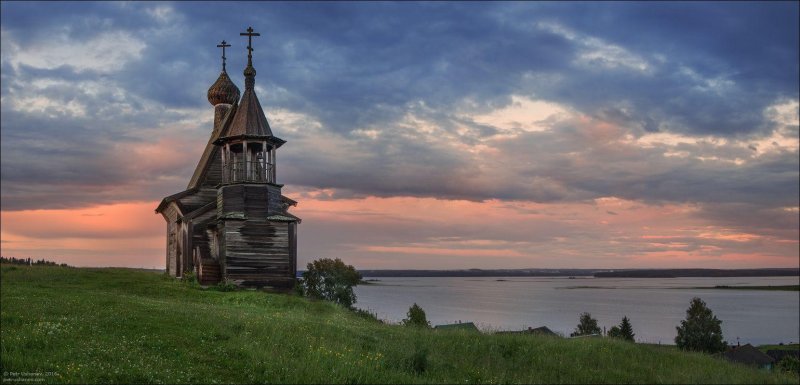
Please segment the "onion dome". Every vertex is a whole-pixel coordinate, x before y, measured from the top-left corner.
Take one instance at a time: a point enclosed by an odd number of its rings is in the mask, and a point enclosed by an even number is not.
[[[234,105],[239,99],[240,95],[240,91],[231,80],[226,72],[223,70],[220,74],[219,78],[216,81],[209,89],[207,94],[208,100],[211,104],[215,106],[219,104],[227,104]]]

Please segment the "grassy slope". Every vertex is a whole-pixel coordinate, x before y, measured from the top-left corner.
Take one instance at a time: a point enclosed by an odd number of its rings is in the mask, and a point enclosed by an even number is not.
[[[54,267],[25,267],[2,265],[1,362],[3,372],[53,372],[57,374],[45,377],[46,382],[91,383],[119,382],[204,383],[312,383],[349,382],[372,383],[620,383],[796,383],[797,379],[738,366],[704,355],[601,339],[566,340],[548,337],[516,335],[485,335],[412,329],[378,324],[328,303],[308,301],[299,297],[250,291],[225,293],[199,290],[154,273],[120,269],[78,269]],[[427,369],[417,374],[411,364],[414,353],[427,356]]]

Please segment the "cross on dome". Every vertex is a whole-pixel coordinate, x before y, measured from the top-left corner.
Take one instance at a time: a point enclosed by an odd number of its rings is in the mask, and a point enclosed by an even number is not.
[[[248,36],[248,66],[252,66],[252,51],[254,50],[252,47],[252,37],[255,36],[260,36],[260,33],[255,33],[252,27],[248,27],[247,32],[240,33],[240,36]]]
[[[216,46],[222,48],[222,71],[226,73],[226,63],[225,48],[227,47],[231,47],[231,45],[227,44],[225,40],[224,40],[219,44]]]

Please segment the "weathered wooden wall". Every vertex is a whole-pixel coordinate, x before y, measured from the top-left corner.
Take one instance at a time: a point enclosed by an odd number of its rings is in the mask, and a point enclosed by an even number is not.
[[[292,264],[289,243],[289,225],[285,222],[272,222],[264,220],[230,220],[226,222],[225,235],[226,249],[225,264],[225,276],[230,279],[249,286],[266,286],[283,287],[292,285]]]
[[[209,231],[209,225],[215,225],[216,214],[216,210],[210,210],[195,217],[190,220],[191,241],[192,253],[199,252],[199,257],[209,259],[216,258],[216,250],[212,251],[212,241],[209,237],[211,234],[213,237],[213,232]]]
[[[178,268],[177,263],[177,254],[178,228],[176,222],[179,214],[179,210],[176,204],[172,203],[163,211],[163,215],[167,221],[166,231],[167,235],[166,266],[168,274],[173,276],[177,276]]]
[[[290,223],[265,220],[268,215],[281,212],[280,187],[275,185],[240,184],[220,187],[218,195],[217,213],[223,224],[219,228],[220,242],[224,242],[224,254],[223,273],[225,277],[243,285],[252,286],[290,287],[294,281],[294,261],[296,255],[292,248],[293,239],[290,233]]]

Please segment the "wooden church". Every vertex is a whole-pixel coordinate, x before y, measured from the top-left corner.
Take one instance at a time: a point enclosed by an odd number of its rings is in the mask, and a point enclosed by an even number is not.
[[[202,285],[210,285],[226,279],[240,286],[255,287],[290,288],[296,275],[297,226],[301,220],[287,211],[298,203],[280,194],[283,185],[276,183],[276,151],[286,142],[274,135],[254,90],[256,71],[252,64],[252,37],[260,35],[249,28],[242,36],[248,36],[248,64],[244,70],[245,88],[240,100],[240,91],[225,71],[225,48],[230,46],[224,41],[218,47],[222,48],[222,72],[208,91],[208,100],[214,107],[214,119],[212,132],[186,190],[164,198],[155,210],[166,219],[166,270],[172,276],[181,277],[188,272],[194,272]]]

